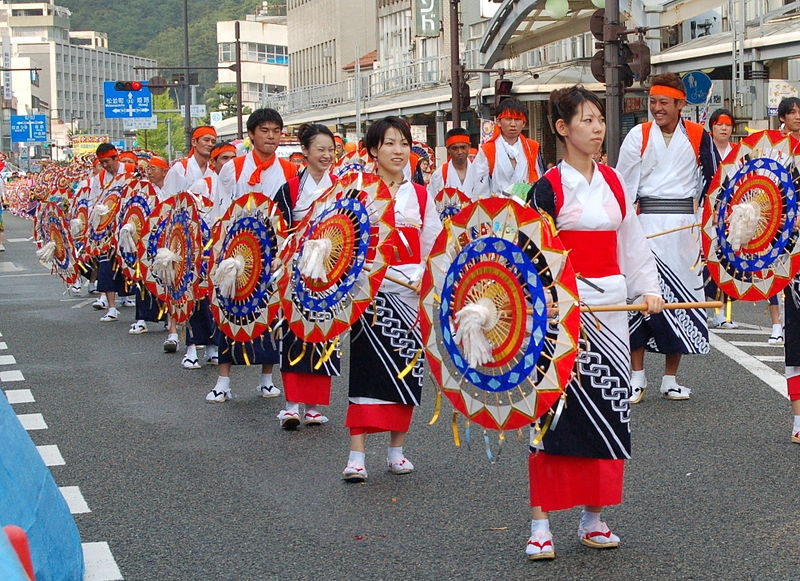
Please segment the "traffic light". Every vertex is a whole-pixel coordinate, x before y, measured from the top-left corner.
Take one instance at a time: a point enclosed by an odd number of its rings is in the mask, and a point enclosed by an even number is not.
[[[507,98],[511,97],[511,92],[513,85],[513,81],[501,78],[497,78],[495,82],[495,89],[494,106],[497,107],[501,102]]]
[[[145,85],[140,81],[116,81],[114,87],[115,91],[140,91]]]

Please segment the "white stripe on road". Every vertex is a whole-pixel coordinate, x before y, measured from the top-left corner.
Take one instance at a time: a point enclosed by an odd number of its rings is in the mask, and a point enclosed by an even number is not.
[[[11,365],[16,363],[16,361],[13,355],[3,355],[1,356],[0,357],[0,365]]]
[[[48,429],[48,427],[41,413],[32,413],[28,414],[19,414],[17,417],[24,428],[27,431]]]
[[[0,350],[7,350],[7,344],[4,342],[0,342]]]
[[[766,329],[762,327],[758,328],[750,328],[728,329],[718,329],[716,328],[711,330],[713,333],[723,335],[728,335],[732,334],[737,335],[763,335],[768,338],[771,331],[771,329]]]
[[[88,298],[81,301],[70,307],[73,309],[81,308],[94,302],[96,299],[92,298]]]
[[[39,454],[46,466],[58,466],[65,465],[66,463],[57,445],[40,445],[36,447]]]
[[[78,486],[60,486],[59,488],[70,510],[71,514],[83,514],[91,512]]]
[[[18,389],[16,390],[7,390],[4,392],[9,404],[13,404],[30,403],[35,402],[35,400],[30,389]]]
[[[26,238],[10,238],[5,241],[7,242],[28,242],[33,240],[33,237],[28,237]]]
[[[21,371],[17,370],[13,370],[11,371],[4,371],[0,372],[0,382],[11,382],[24,381],[24,377]]]
[[[762,356],[758,354],[755,358],[763,362],[785,362],[785,355],[766,355]]]
[[[755,347],[778,348],[783,348],[783,343],[777,344],[770,344],[766,340],[762,341],[728,341],[733,345],[743,347]]]
[[[4,278],[25,277],[52,276],[52,274],[48,272],[38,273],[13,274],[8,274],[4,272],[0,271],[0,275]]]
[[[122,581],[123,578],[109,547],[108,543],[104,542],[82,543],[85,568],[84,581]]]
[[[719,351],[733,360],[784,397],[788,399],[786,381],[783,375],[775,371],[769,366],[718,336],[714,333],[710,333],[709,336],[711,345]]]

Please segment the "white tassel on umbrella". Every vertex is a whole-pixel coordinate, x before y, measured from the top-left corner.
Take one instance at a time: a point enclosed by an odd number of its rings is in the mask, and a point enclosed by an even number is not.
[[[753,238],[758,227],[762,220],[761,213],[761,206],[756,202],[743,202],[733,206],[731,212],[728,224],[729,228],[728,237],[729,242],[733,251],[736,252],[743,246],[747,245]]]
[[[454,338],[457,343],[461,343],[464,354],[470,366],[476,368],[493,360],[492,353],[492,345],[484,333],[494,327],[498,319],[496,307],[491,299],[484,297],[475,302],[466,304],[454,315],[457,328]]]
[[[119,246],[122,251],[129,253],[136,253],[136,242],[133,235],[136,233],[136,228],[134,224],[130,222],[126,222],[120,229],[118,238],[119,240]]]
[[[36,254],[39,260],[43,265],[47,266],[51,265],[55,250],[56,246],[54,241],[50,240],[40,248],[36,250]]]
[[[181,256],[168,248],[159,248],[153,261],[151,268],[155,275],[167,284],[173,284],[175,276],[175,264],[181,262]]]
[[[110,211],[109,207],[104,204],[96,204],[91,211],[90,220],[93,227],[97,228],[102,220]]]
[[[73,218],[70,222],[70,230],[73,237],[79,237],[83,233],[84,227],[84,221],[80,218]]]
[[[238,277],[243,273],[245,266],[245,260],[237,254],[221,261],[214,272],[211,277],[212,282],[217,288],[220,295],[230,299],[234,297],[236,292]]]
[[[332,247],[332,241],[327,238],[322,238],[318,239],[310,239],[305,242],[303,250],[298,263],[300,273],[307,278],[327,282],[327,271],[325,265],[331,253]]]

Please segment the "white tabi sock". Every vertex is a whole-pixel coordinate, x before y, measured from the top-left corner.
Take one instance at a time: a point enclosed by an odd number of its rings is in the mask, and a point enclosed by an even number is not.
[[[795,415],[794,418],[793,432],[797,432],[800,431],[800,415]]]
[[[262,373],[261,376],[261,381],[260,385],[263,386],[267,387],[274,386],[272,375],[271,373]]]
[[[365,468],[365,453],[351,450],[349,454],[348,464],[357,468]]]
[[[783,330],[782,326],[779,322],[778,324],[774,324],[772,325],[772,329],[771,336],[775,337],[779,337],[782,336]]]
[[[600,512],[591,512],[584,509],[581,513],[581,517],[580,522],[581,526],[584,530],[588,530],[591,527],[595,527],[600,521]]]
[[[676,380],[676,376],[672,375],[664,375],[662,378],[662,387],[665,387],[678,385]]]
[[[388,447],[387,456],[388,461],[390,462],[402,460],[404,458],[402,446],[398,447],[392,447]]]
[[[196,346],[194,345],[188,345],[186,349],[186,352],[185,357],[189,358],[190,359],[197,359],[197,355]]]
[[[549,532],[550,528],[549,527],[549,519],[531,519],[531,536],[535,535],[537,531]]]
[[[285,411],[289,412],[290,413],[298,413],[299,415],[299,403],[295,402],[291,402],[287,401],[286,404]]]
[[[224,392],[230,391],[230,377],[219,376],[216,383],[214,390],[217,391],[226,391]]]

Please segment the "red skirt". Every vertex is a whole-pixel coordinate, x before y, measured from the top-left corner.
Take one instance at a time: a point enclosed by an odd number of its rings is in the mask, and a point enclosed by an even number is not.
[[[282,371],[281,374],[286,400],[295,403],[301,403],[311,405],[330,405],[330,396],[332,381],[331,376],[306,373],[301,373]]]
[[[568,509],[577,506],[607,506],[620,504],[622,500],[624,473],[624,460],[604,459],[549,455],[543,451],[529,454],[530,504],[534,507],[539,506],[545,512]]]
[[[387,431],[408,432],[415,406],[397,403],[385,404],[357,404],[349,403],[345,424],[350,430],[352,435],[357,435],[365,433],[374,433]]]

